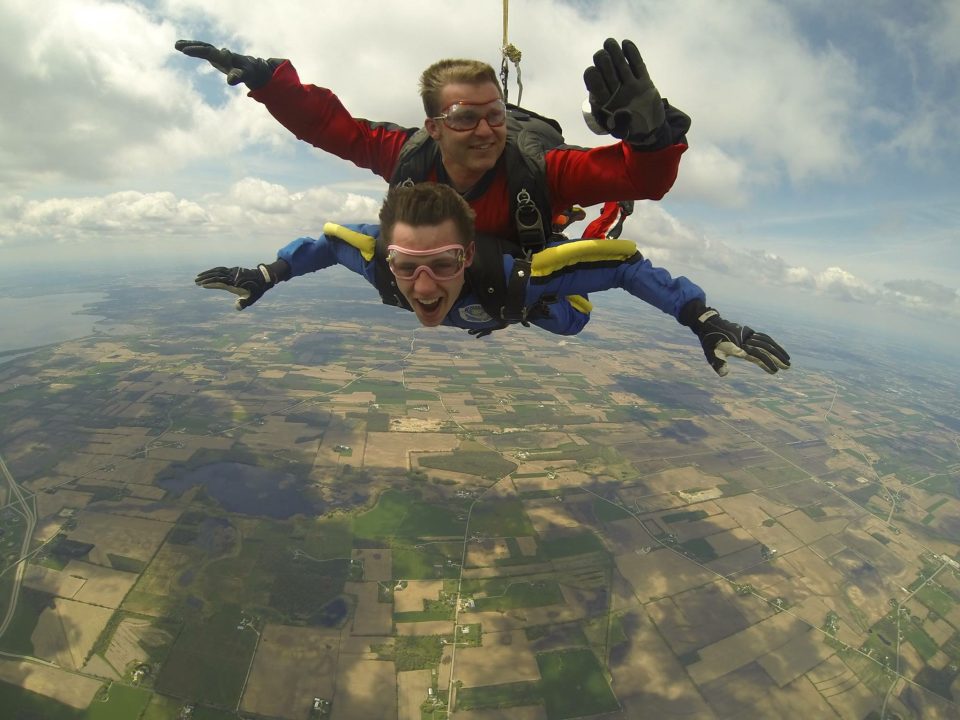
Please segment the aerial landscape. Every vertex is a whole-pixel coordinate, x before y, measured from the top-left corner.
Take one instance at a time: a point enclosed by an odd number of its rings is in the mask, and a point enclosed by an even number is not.
[[[381,718],[389,720],[737,717],[956,718],[960,684],[960,430],[946,373],[917,379],[897,355],[846,352],[829,359],[783,335],[795,367],[772,378],[741,362],[724,381],[710,372],[691,333],[653,310],[624,312],[611,300],[576,340],[516,326],[479,341],[455,330],[424,329],[339,276],[298,286],[243,313],[172,274],[145,293],[132,282],[114,280],[82,308],[95,321],[88,335],[0,356],[0,703],[5,717],[66,719]]]

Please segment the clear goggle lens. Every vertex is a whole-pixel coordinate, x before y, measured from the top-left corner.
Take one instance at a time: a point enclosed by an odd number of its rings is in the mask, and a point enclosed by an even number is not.
[[[485,120],[490,127],[500,127],[506,122],[507,114],[507,109],[503,100],[499,99],[488,103],[478,104],[463,102],[456,102],[444,109],[441,114],[434,119],[443,121],[448,128],[457,131],[469,131],[477,128],[481,119]]]
[[[463,245],[450,245],[430,250],[411,250],[395,245],[389,245],[387,258],[388,266],[395,277],[404,280],[415,280],[422,270],[435,280],[449,280],[458,277],[464,270],[465,251]]]

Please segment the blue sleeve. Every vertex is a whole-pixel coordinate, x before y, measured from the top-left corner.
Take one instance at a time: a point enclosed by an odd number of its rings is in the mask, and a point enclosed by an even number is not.
[[[656,267],[638,254],[635,261],[620,262],[610,268],[600,264],[579,266],[544,277],[532,277],[527,289],[528,306],[544,295],[554,295],[558,296],[579,295],[616,288],[621,288],[645,302],[678,319],[682,308],[691,300],[698,298],[705,301],[705,294],[701,288],[685,277],[681,276],[674,278],[665,269]]]
[[[338,238],[323,234],[319,238],[301,237],[291,242],[279,250],[277,256],[289,263],[291,270],[291,278],[324,269],[336,265],[341,265],[363,276],[370,284],[375,284],[375,264],[365,260],[357,248]],[[344,227],[377,237],[378,226],[364,225],[350,225]]]

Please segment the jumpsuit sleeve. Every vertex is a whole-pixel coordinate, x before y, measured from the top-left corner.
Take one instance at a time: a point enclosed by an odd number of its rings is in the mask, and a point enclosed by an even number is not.
[[[699,299],[705,302],[705,294],[701,288],[684,276],[672,277],[667,270],[655,266],[637,252],[630,258],[614,264],[607,262],[582,262],[559,268],[545,275],[533,274],[527,288],[527,305],[533,305],[545,296],[557,297],[580,296],[615,288],[620,288],[679,320],[681,310],[690,300]]]
[[[291,278],[324,269],[336,265],[341,265],[354,272],[361,275],[371,284],[375,284],[375,264],[365,260],[357,248],[338,238],[322,234],[318,238],[302,237],[291,242],[279,250],[277,256],[289,264]],[[351,229],[369,233],[371,229],[376,232],[375,226],[347,226]]]
[[[639,151],[624,141],[615,144],[593,148],[562,147],[548,151],[545,156],[548,188],[553,207],[562,209],[574,205],[587,206],[609,201],[653,199],[658,201],[671,189],[677,177],[681,155],[688,149],[685,143],[677,143],[653,152]]]
[[[386,123],[376,123],[352,117],[334,93],[327,89],[308,84],[302,84],[294,67],[289,61],[284,61],[275,71],[269,83],[263,87],[249,93],[250,97],[265,105],[270,114],[299,139],[371,171],[389,181],[404,143],[417,130]]]

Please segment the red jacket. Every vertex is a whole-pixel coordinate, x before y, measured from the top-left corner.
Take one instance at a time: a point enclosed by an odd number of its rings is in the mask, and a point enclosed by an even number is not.
[[[295,69],[288,60],[277,68],[268,85],[250,93],[251,97],[265,105],[270,113],[299,139],[370,170],[389,182],[402,146],[416,130],[353,118],[331,90],[301,83]],[[660,200],[676,181],[680,157],[688,146],[682,142],[654,152],[637,151],[627,143],[619,143],[591,149],[575,148],[552,149],[546,152],[547,183],[554,215],[573,205],[587,206],[607,201],[649,199]],[[478,198],[468,202],[475,211],[478,232],[504,237],[515,237],[516,233],[510,215],[505,172],[501,166],[488,190]]]

